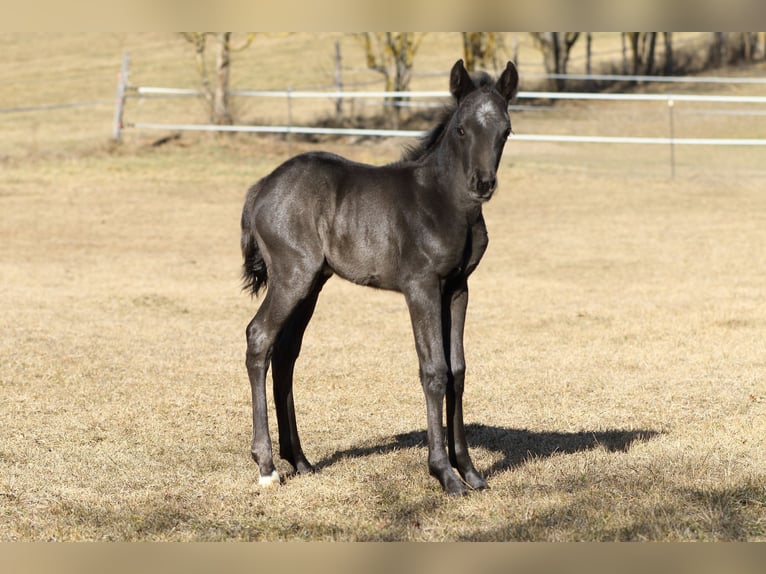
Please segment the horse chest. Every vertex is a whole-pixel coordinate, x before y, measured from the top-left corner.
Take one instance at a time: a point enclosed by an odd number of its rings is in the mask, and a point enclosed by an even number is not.
[[[464,273],[468,264],[471,248],[470,233],[464,229],[458,229],[452,231],[448,240],[433,255],[433,262],[434,270],[441,278],[450,278]]]

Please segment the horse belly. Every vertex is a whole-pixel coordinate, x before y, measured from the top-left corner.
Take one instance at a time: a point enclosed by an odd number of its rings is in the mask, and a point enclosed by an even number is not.
[[[334,234],[335,236],[329,243],[325,252],[327,262],[334,272],[345,279],[357,284],[370,286],[389,290],[397,288],[399,271],[399,257],[398,248],[389,241],[376,241],[369,238]]]
[[[341,207],[320,233],[322,240],[326,261],[336,274],[354,283],[385,289],[397,289],[400,269],[401,239],[396,232],[391,218],[381,211],[370,210],[361,205],[352,206],[346,205]]]

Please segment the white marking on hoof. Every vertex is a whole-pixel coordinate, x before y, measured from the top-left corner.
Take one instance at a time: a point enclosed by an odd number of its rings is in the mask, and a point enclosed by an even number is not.
[[[261,476],[259,479],[259,486],[272,486],[280,484],[280,477],[278,472],[275,469],[270,475],[266,476]]]

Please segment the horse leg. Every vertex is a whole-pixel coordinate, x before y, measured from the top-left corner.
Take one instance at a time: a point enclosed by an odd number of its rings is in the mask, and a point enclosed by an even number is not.
[[[435,278],[431,281],[412,285],[404,291],[410,314],[419,362],[421,383],[425,394],[427,411],[428,461],[430,473],[437,478],[446,492],[452,495],[463,495],[467,493],[466,487],[451,467],[444,442],[443,429],[443,408],[447,386],[448,372],[443,343],[441,313],[441,286],[439,280]]]
[[[469,455],[464,426],[462,401],[465,377],[465,363],[463,343],[463,334],[468,298],[467,282],[463,280],[456,288],[444,296],[444,313],[443,317],[445,344],[445,352],[448,352],[450,369],[446,394],[448,451],[451,464],[457,469],[464,480],[471,488],[479,490],[487,487],[486,479],[475,469]]]
[[[272,444],[269,434],[265,382],[269,364],[277,337],[286,322],[300,303],[308,294],[314,281],[306,282],[305,278],[298,280],[292,277],[287,281],[280,281],[275,273],[261,307],[246,329],[247,339],[246,365],[251,386],[253,413],[253,434],[251,453],[259,468],[260,475],[259,484],[264,486],[279,484],[280,478],[273,461]]]
[[[293,383],[294,365],[299,355],[305,330],[313,314],[320,291],[330,275],[320,278],[308,297],[298,305],[278,336],[271,359],[274,394],[279,432],[279,448],[280,456],[291,464],[299,474],[306,474],[314,471],[313,467],[306,458],[302,450],[296,424],[293,394]]]

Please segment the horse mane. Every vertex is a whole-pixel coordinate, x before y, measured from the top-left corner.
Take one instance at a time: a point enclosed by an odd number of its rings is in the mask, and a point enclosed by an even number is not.
[[[453,102],[445,107],[436,126],[432,128],[423,135],[416,144],[406,146],[402,154],[401,161],[417,161],[425,156],[436,147],[445,129],[457,109],[457,102]],[[490,75],[484,72],[479,72],[471,75],[475,87],[483,89],[494,86],[494,80]]]
[[[457,109],[457,105],[453,102],[443,110],[437,125],[432,128],[419,138],[418,142],[414,144],[406,146],[402,154],[401,161],[416,161],[422,158],[435,147],[449,122]]]

